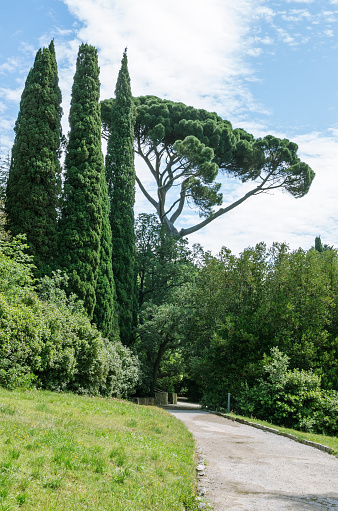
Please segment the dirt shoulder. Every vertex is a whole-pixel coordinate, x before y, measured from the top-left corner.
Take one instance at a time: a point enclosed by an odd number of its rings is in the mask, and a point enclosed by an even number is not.
[[[232,421],[222,417],[200,410],[176,410],[169,411],[185,423],[196,439],[197,447],[203,452],[206,463],[205,475],[201,479],[207,491],[206,496],[216,511],[231,510],[259,511],[310,510],[338,510],[338,459],[312,447],[300,444],[288,438]]]

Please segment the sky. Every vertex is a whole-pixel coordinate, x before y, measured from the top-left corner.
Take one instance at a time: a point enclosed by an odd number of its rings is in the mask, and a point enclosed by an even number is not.
[[[237,253],[264,240],[269,247],[273,242],[285,242],[293,249],[309,249],[317,236],[321,236],[322,242],[338,248],[338,0],[172,0],[165,2],[153,0],[13,0],[2,5],[0,23],[0,143],[2,152],[8,151],[14,140],[13,130],[26,77],[33,64],[36,51],[54,39],[63,101],[63,129],[66,134],[71,90],[79,44],[86,42],[98,48],[102,99],[113,97],[124,48],[128,47],[128,62],[133,95],[154,95],[212,111],[231,122],[234,128],[241,127],[258,137],[270,134],[296,142],[299,147],[298,155],[317,173],[311,188],[305,198],[297,199],[282,191],[253,197],[188,238],[191,243],[197,243],[216,254],[224,245]],[[222,178],[224,206],[239,198],[255,185]],[[198,222],[199,218],[193,210],[186,209],[179,225],[186,228]],[[135,212],[154,212],[137,189]],[[151,187],[141,163],[136,159],[136,169]]]

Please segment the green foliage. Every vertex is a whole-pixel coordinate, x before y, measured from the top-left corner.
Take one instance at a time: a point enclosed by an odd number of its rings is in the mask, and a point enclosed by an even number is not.
[[[319,236],[315,238],[315,244],[314,248],[319,252],[328,251],[328,250],[332,250],[335,248],[332,246],[330,246],[326,244],[323,245],[321,240],[320,236]]]
[[[82,44],[79,49],[76,68],[72,90],[72,98],[69,118],[70,126],[70,132],[65,161],[66,173],[64,189],[64,199],[60,224],[60,263],[65,269],[69,277],[69,287],[83,302],[88,315],[92,318],[96,300],[95,291],[97,280],[100,256],[100,243],[102,232],[102,189],[103,158],[101,150],[101,121],[99,101],[100,88],[97,50],[87,44]]]
[[[283,188],[296,198],[302,197],[308,192],[315,175],[311,168],[306,164],[300,161],[297,155],[298,145],[286,139],[279,139],[271,135],[256,140],[241,129],[235,131],[239,138],[234,151],[233,159],[226,169],[229,172],[240,178],[244,182],[261,178],[262,182],[259,188],[260,192],[276,188]]]
[[[320,236],[315,238],[315,249],[319,252],[323,252],[323,248]]]
[[[191,251],[188,247],[187,241],[179,237],[170,237],[155,215],[142,214],[137,217],[135,229],[137,254],[136,252],[140,313],[140,318],[135,347],[142,361],[143,379],[142,393],[153,392],[155,387],[159,386],[157,379],[161,379],[163,384],[166,380],[171,387],[181,379],[178,375],[181,369],[181,359],[174,357],[182,341],[181,326],[184,322],[190,290],[187,286],[193,281],[196,272]],[[169,376],[163,379],[168,373],[168,362],[176,360],[177,364],[172,363],[171,368],[177,374],[173,381]]]
[[[137,218],[135,226],[136,246],[136,263],[138,279],[139,305],[140,309],[147,302],[158,304],[164,303],[170,300],[170,294],[174,290],[190,280],[194,272],[193,261],[193,256],[186,240],[179,237],[173,237],[169,236],[166,230],[154,214],[140,214]]]
[[[42,318],[35,314],[36,310],[36,306],[23,303],[18,305],[9,303],[3,293],[0,294],[0,385],[9,388],[14,388],[20,386],[30,386],[35,379],[34,374],[40,367],[40,354],[42,347],[41,333],[43,326]]]
[[[100,243],[100,259],[95,293],[96,295],[96,302],[93,314],[93,320],[101,332],[104,337],[108,337],[111,341],[119,339],[119,329],[117,313],[117,302],[115,282],[112,264],[112,235],[109,217],[109,211],[110,207],[105,174],[105,170],[103,167],[101,177],[102,211],[102,231]]]
[[[108,364],[108,371],[104,383],[101,383],[100,388],[100,394],[107,396],[117,396],[126,398],[134,393],[140,377],[140,363],[138,357],[133,354],[130,349],[126,347],[120,342],[105,342],[106,357]]]
[[[266,419],[276,424],[297,429],[332,435],[336,435],[338,431],[338,392],[334,391],[329,392],[321,390],[321,378],[311,371],[295,369],[289,370],[289,357],[284,354],[276,347],[271,349],[271,359],[266,358],[264,367],[268,379],[259,379],[257,384],[251,388],[245,387],[237,400],[238,412],[248,415]]]
[[[115,281],[118,310],[118,318],[121,341],[126,345],[131,345],[134,339],[137,316],[136,280],[135,271],[135,246],[134,223],[135,179],[133,143],[133,107],[129,74],[127,64],[127,55],[125,50],[118,77],[115,92],[116,98],[110,113],[110,120],[111,130],[108,140],[106,162],[106,174],[110,207],[110,219],[112,235],[113,253],[112,264]]]
[[[38,297],[43,301],[55,304],[59,308],[67,308],[71,313],[74,312],[85,313],[82,301],[73,293],[67,294],[66,291],[69,279],[68,275],[60,270],[53,272],[51,277],[45,276],[38,281],[37,286]]]
[[[72,390],[79,393],[100,394],[121,397],[133,393],[139,377],[139,364],[137,358],[119,342],[110,342],[91,324],[81,302],[73,295],[67,296],[65,289],[67,285],[67,276],[58,271],[50,277],[46,276],[40,280],[37,287],[40,298],[36,295],[32,273],[32,256],[25,255],[25,247],[19,237],[11,241],[2,241],[0,249],[0,385],[10,388],[33,385],[54,390]]]
[[[3,152],[3,151],[0,144],[0,202],[4,201],[9,171],[10,165],[10,156],[8,153],[7,157]],[[2,211],[3,207],[1,204],[1,209]]]
[[[13,236],[20,234],[26,234],[30,250],[37,268],[36,272],[39,276],[50,272],[55,265],[55,258],[57,251],[57,210],[59,206],[59,197],[61,190],[60,166],[59,161],[61,133],[61,94],[58,84],[58,77],[53,40],[47,48],[40,49],[37,53],[34,64],[28,75],[22,95],[20,105],[20,109],[15,126],[15,140],[13,145],[10,169],[7,182],[6,197],[7,226]]]
[[[296,368],[300,371],[313,370],[314,375],[321,378],[323,388],[337,390],[338,367],[337,363],[338,345],[337,315],[338,267],[337,251],[332,250],[320,253],[313,249],[306,252],[300,249],[291,253],[285,245],[275,244],[268,250],[264,244],[259,244],[254,248],[246,249],[238,258],[225,248],[217,258],[206,253],[190,300],[192,313],[185,326],[186,348],[185,356],[189,364],[189,377],[198,384],[206,404],[214,406],[226,406],[227,393],[238,396],[242,385],[247,382],[251,389],[264,374],[263,357],[276,345],[289,357],[291,370]]]
[[[152,195],[147,185],[142,182],[141,176],[135,176],[143,194],[155,209],[160,220],[170,234],[184,236],[195,232],[220,216],[240,205],[251,196],[279,188],[287,191],[297,198],[305,195],[308,191],[315,174],[308,165],[300,161],[297,152],[298,148],[296,144],[286,139],[279,139],[270,135],[256,139],[250,134],[241,129],[233,130],[230,122],[222,119],[214,113],[153,96],[134,97],[135,113],[135,152],[144,160],[156,188],[156,195]],[[238,178],[243,182],[252,181],[255,185],[243,197],[223,207],[227,182],[222,179],[223,172]],[[193,206],[204,219],[191,227],[183,228],[178,232],[175,223],[187,205]],[[103,127],[106,133],[111,130],[110,112],[114,106],[114,101],[107,100],[101,103]]]
[[[159,370],[163,355],[168,348],[174,349],[178,347],[179,343],[179,330],[177,327],[181,317],[181,308],[179,304],[169,303],[165,303],[161,305],[148,305],[143,311],[140,324],[138,328],[139,339],[136,344],[136,348],[144,364],[143,371],[148,374],[150,392],[153,393],[155,389]]]

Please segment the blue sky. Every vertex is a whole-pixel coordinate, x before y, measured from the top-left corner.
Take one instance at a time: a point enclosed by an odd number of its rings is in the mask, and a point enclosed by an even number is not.
[[[297,200],[284,193],[255,197],[191,237],[192,242],[198,242],[215,253],[224,245],[237,252],[260,241],[270,244],[274,241],[288,242],[292,248],[310,248],[316,235],[321,235],[323,242],[338,247],[338,202],[337,198],[338,138],[338,0],[289,0],[279,1],[257,0],[174,0],[167,2],[155,0],[16,0],[2,6],[0,22],[0,141],[4,151],[13,143],[13,128],[25,79],[39,47],[47,45],[54,37],[59,69],[60,85],[63,93],[64,129],[66,133],[71,87],[78,47],[83,40],[98,48],[101,71],[101,97],[112,97],[124,47],[128,47],[129,70],[134,95],[151,94],[215,111],[232,122],[234,127],[243,127],[258,137],[269,133],[295,141],[299,146],[299,156],[316,171],[316,178],[307,197]],[[251,187],[231,180],[224,183],[224,204],[238,198]],[[181,225],[188,226],[197,221],[192,210],[186,210]],[[151,211],[139,191],[135,211]],[[147,177],[141,164],[137,161],[137,171]]]

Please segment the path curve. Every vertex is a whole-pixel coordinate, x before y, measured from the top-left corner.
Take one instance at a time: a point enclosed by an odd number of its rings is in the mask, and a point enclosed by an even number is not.
[[[205,474],[201,479],[201,484],[207,489],[206,496],[215,511],[229,510],[234,511],[281,511],[338,510],[338,458],[320,451],[312,447],[300,444],[290,439],[264,431],[200,410],[177,410],[168,410],[179,419],[183,421],[195,437],[197,448],[203,453],[206,464]]]

